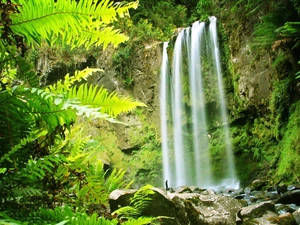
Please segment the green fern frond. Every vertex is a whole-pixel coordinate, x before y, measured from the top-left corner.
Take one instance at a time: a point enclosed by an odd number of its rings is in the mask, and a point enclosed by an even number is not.
[[[67,129],[70,129],[70,127],[74,122],[76,118],[76,113],[72,110],[63,108],[64,101],[63,96],[56,95],[40,89],[32,88],[34,89],[30,89],[32,94],[33,98],[27,99],[27,108],[25,112],[26,113],[34,117],[34,121],[44,122],[44,126],[46,126],[50,132],[54,131],[57,127],[66,126]]]
[[[109,26],[107,26],[119,17],[129,16],[129,9],[137,7],[137,2],[115,4],[107,0],[103,0],[96,4],[94,0],[79,0],[81,1],[61,0],[56,1],[50,0],[39,1],[31,0],[19,0],[18,3],[22,6],[18,7],[19,13],[11,15],[12,22],[11,29],[15,34],[26,37],[26,42],[31,45],[34,43],[40,44],[44,38],[48,44],[53,44],[59,40],[63,40],[63,43],[69,44],[73,47],[83,46],[88,47],[92,45],[99,45],[103,44],[104,48],[111,43],[115,46],[129,39],[118,31]]]
[[[14,58],[17,69],[18,67],[18,72],[17,77],[24,81],[28,83],[30,87],[38,87],[39,85],[39,81],[37,75],[34,71],[30,63],[28,63],[25,59],[20,56],[18,56]]]
[[[131,184],[134,181],[129,182],[126,180],[124,180],[125,171],[123,170],[118,170],[114,169],[105,182],[105,185],[107,189],[108,193],[110,193],[115,190],[121,188],[127,183]],[[104,173],[103,177],[103,179],[105,175]],[[127,184],[126,186],[128,186]]]
[[[141,188],[135,193],[130,202],[130,206],[131,205],[135,208],[141,211],[152,201],[151,195],[155,194],[156,193],[152,190],[153,186],[151,185],[147,185]]]
[[[82,186],[79,182],[77,185],[76,191],[76,195],[79,201],[84,203],[87,204],[106,204],[108,201],[108,194],[104,186],[103,187],[103,182],[99,177],[93,176],[88,176],[86,179],[87,183],[83,185]]]
[[[8,212],[0,212],[0,225],[27,225],[30,223],[20,221],[12,218],[6,213]]]
[[[140,213],[142,213],[137,209],[131,206],[126,206],[122,207],[116,210],[112,213],[112,215],[116,215],[118,218],[123,219],[127,219],[131,218],[132,219],[140,217]]]
[[[115,92],[110,93],[104,88],[86,84],[83,84],[78,87],[74,87],[67,93],[68,99],[77,99],[82,103],[80,104],[88,105],[95,108],[99,108],[100,112],[109,114],[114,117],[118,116],[119,114],[123,112],[127,113],[135,109],[139,106],[145,106],[145,104],[134,100],[133,98],[127,97],[118,97]]]
[[[31,142],[32,142],[38,138],[42,135],[44,134],[36,131],[38,130],[35,131],[32,131],[29,135],[20,140],[18,144],[14,145],[9,151],[0,158],[0,164],[7,160],[9,161],[11,160],[11,156],[21,149],[26,145]]]
[[[40,211],[40,215],[38,214],[34,216],[40,216],[40,218],[45,222],[49,222],[46,224],[51,224],[61,222],[67,222],[68,225],[117,225],[118,221],[114,219],[112,220],[108,220],[104,218],[100,217],[95,213],[90,216],[89,217],[86,213],[74,212],[73,212],[69,206],[64,206],[66,207],[58,207],[52,210],[53,209],[41,209]]]
[[[41,180],[44,178],[47,172],[51,174],[53,173],[53,169],[54,169],[56,165],[59,165],[66,161],[65,157],[61,155],[49,155],[42,158],[40,158],[36,160],[31,159],[26,165],[26,168],[23,169],[22,173],[27,178],[34,181]]]
[[[157,220],[157,218],[145,217],[141,217],[137,219],[130,219],[122,224],[126,225],[141,225],[152,224],[153,221]]]
[[[75,71],[74,75],[72,76],[69,75],[71,74],[66,74],[66,76],[62,79],[56,82],[58,83],[51,85],[49,85],[46,89],[46,90],[52,93],[62,93],[66,90],[69,90],[75,83],[76,82],[80,82],[83,80],[85,80],[95,72],[103,71],[100,69],[90,68],[86,68],[83,70]]]
[[[36,196],[41,196],[44,194],[41,191],[41,190],[35,188],[29,187],[24,187],[20,188],[14,188],[11,190],[13,194],[14,197],[16,198],[20,198]]]
[[[26,101],[24,101],[24,93],[29,93],[17,88],[16,89],[0,91],[0,136],[1,136],[0,140],[0,144],[3,149],[10,149],[15,145],[15,151],[25,145],[25,139],[22,145],[16,146],[22,138],[27,138],[32,129],[33,123],[32,119],[30,115],[24,115],[24,109],[26,109],[27,105]],[[2,151],[3,155],[6,151]]]

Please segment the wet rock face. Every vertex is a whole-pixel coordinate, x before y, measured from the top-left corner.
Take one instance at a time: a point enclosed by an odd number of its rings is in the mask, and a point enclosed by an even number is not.
[[[266,103],[264,101],[268,99],[271,92],[271,80],[274,73],[273,69],[271,67],[270,59],[270,55],[266,52],[261,53],[257,56],[258,53],[253,53],[250,49],[247,38],[241,44],[241,48],[237,52],[232,61],[236,73],[240,75],[238,82],[238,93],[242,101],[244,101],[247,107],[253,105],[257,107]]]

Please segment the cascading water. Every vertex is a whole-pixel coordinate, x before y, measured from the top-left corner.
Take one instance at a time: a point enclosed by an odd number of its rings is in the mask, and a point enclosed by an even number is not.
[[[226,107],[226,100],[224,95],[222,75],[221,69],[220,54],[218,44],[217,31],[217,27],[216,23],[217,21],[216,17],[210,17],[210,23],[209,27],[210,39],[212,47],[212,53],[214,65],[214,69],[217,75],[218,80],[219,100],[220,104],[221,114],[222,123],[224,131],[224,137],[226,145],[227,174],[225,174],[225,178],[222,185],[234,187],[238,187],[239,183],[237,181],[236,177],[234,160],[232,150],[232,144],[231,144],[227,116]]]
[[[161,70],[161,91],[160,95],[161,107],[161,126],[163,161],[163,171],[164,180],[169,180],[169,186],[176,187],[183,185],[196,185],[202,188],[214,188],[225,187],[238,188],[239,183],[236,179],[233,154],[228,125],[225,96],[224,94],[220,59],[220,55],[218,47],[216,17],[210,17],[209,33],[206,31],[204,22],[195,22],[192,26],[182,30],[177,37],[173,50],[172,65],[169,69],[169,63],[167,51],[168,42],[164,44],[163,60]],[[218,179],[215,178],[215,173],[212,168],[212,151],[214,147],[210,142],[209,126],[223,131],[221,135],[224,139],[224,154],[220,152],[225,157],[221,160],[224,164],[224,168],[221,173],[222,177],[218,173]],[[215,103],[215,113],[211,113],[207,107],[208,102]]]
[[[161,124],[161,131],[163,159],[163,176],[165,180],[171,180],[172,178],[171,170],[172,170],[169,156],[170,154],[170,147],[168,144],[168,125],[167,121],[168,117],[167,105],[168,99],[168,92],[169,92],[167,80],[169,74],[168,73],[169,69],[168,67],[168,63],[167,48],[168,44],[169,43],[165,42],[163,48],[162,67],[161,67],[160,96],[160,100],[161,106],[160,104]]]

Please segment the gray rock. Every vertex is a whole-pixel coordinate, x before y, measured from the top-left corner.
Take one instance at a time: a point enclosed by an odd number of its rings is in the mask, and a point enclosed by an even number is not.
[[[281,195],[277,201],[275,202],[278,203],[289,204],[293,204],[300,205],[300,190],[297,189],[297,190],[288,191]]]
[[[241,212],[241,214],[242,218],[249,217],[254,218],[258,218],[263,216],[266,212],[266,211],[270,211],[275,212],[275,206],[273,202],[269,201],[265,202],[263,202],[251,205],[243,208]]]
[[[275,207],[278,214],[292,213],[295,212],[295,208],[290,205],[284,204],[276,204]]]
[[[194,193],[185,193],[181,194],[169,194],[170,197],[175,205],[177,217],[180,224],[189,225],[198,225],[204,224],[217,225],[229,225],[236,224],[236,216],[237,212],[241,209],[242,205],[239,201],[231,197],[217,195],[213,193],[200,194]]]
[[[286,214],[282,214],[274,218],[271,218],[268,220],[276,224],[281,225],[297,225],[297,224],[292,214],[290,213],[284,213]]]
[[[176,188],[175,193],[192,193],[192,189],[191,191],[190,187],[186,186],[183,186]]]
[[[132,198],[137,191],[136,189],[122,190],[117,190],[119,189],[112,191],[109,196],[109,203],[111,212],[115,211],[116,210],[121,207],[123,207],[129,205],[130,199],[131,198]]]
[[[300,224],[300,208],[298,208],[293,214],[293,216],[295,220],[296,224],[300,225],[298,224]]]

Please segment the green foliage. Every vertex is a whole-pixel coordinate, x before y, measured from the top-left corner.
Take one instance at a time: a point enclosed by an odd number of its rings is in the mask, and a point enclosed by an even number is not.
[[[239,1],[236,1],[232,9],[233,12],[237,13],[243,11],[241,12],[246,12],[246,15],[252,14],[258,11],[258,9],[259,9],[266,4],[270,4],[270,2],[269,1],[257,0],[246,0],[248,1],[241,0],[237,0]],[[244,10],[241,10],[242,9]]]
[[[63,207],[57,207],[54,209],[48,209],[42,208],[35,216],[41,220],[36,223],[37,224],[51,224],[84,225],[117,225],[118,223],[117,219],[110,220],[100,217],[95,213],[94,212],[91,216],[85,213],[77,212],[73,212],[73,210],[67,205]]]
[[[131,185],[133,182],[133,180],[130,182],[125,186],[125,185],[127,181],[125,180],[124,179],[125,171],[121,170],[117,171],[119,170],[114,169],[107,179],[105,181],[105,187],[106,187],[108,192],[111,193],[112,191],[117,189],[121,187],[125,187],[125,189],[128,189]]]
[[[256,24],[254,34],[255,35],[254,42],[254,46],[262,46],[266,47],[270,49],[272,47],[273,51],[280,47],[285,47],[291,45],[295,47],[299,46],[299,42],[298,38],[300,30],[299,22],[295,22],[300,19],[300,15],[297,11],[296,4],[293,8],[293,4],[284,4],[280,2],[274,2],[270,5],[265,4],[268,2],[262,2],[258,7],[262,5],[266,8],[268,8],[269,13],[263,16],[260,23]],[[282,13],[283,11],[288,13]]]
[[[262,22],[256,25],[254,34],[255,36],[252,46],[262,46],[266,47],[271,48],[271,47],[277,39],[276,34],[276,29],[282,24],[277,24],[279,23],[275,22],[277,18],[275,16],[277,15],[271,14],[270,14],[263,17]]]
[[[72,1],[56,1],[48,0],[41,2],[37,2],[32,0],[28,1],[20,0],[16,2],[19,4],[15,9],[20,13],[15,13],[11,15],[11,23],[10,27],[13,33],[25,38],[25,42],[30,45],[36,43],[41,44],[44,39],[49,45],[60,42],[76,47],[83,45],[88,48],[92,45],[103,45],[104,48],[111,43],[115,46],[122,42],[126,41],[127,37],[123,35],[117,30],[113,29],[113,27],[109,25],[119,17],[129,16],[128,9],[137,7],[137,3],[135,2],[124,4],[115,4],[106,0],[104,0],[97,4],[92,0]]]
[[[185,25],[186,15],[186,8],[182,5],[176,5],[173,0],[164,0],[166,1],[158,0],[160,1],[152,0],[140,0],[139,3],[139,7],[132,14],[132,20],[135,25],[140,23],[141,24],[149,24],[149,26],[153,26],[153,28],[161,30],[164,35],[169,38],[173,32],[176,27],[181,27]],[[157,38],[156,38],[153,40],[162,40]],[[147,33],[152,31],[145,30]],[[143,22],[143,20],[146,21],[147,22]],[[170,26],[172,28],[170,31]]]
[[[136,209],[141,212],[145,209],[152,200],[151,195],[153,195],[155,192],[150,188],[153,188],[154,187],[150,185],[146,185],[138,190],[133,197],[130,202],[130,206],[131,205]]]
[[[285,116],[289,114],[288,110],[292,101],[291,97],[290,92],[292,89],[293,84],[294,80],[289,77],[286,78],[281,80],[274,83],[274,89],[271,97],[270,106],[271,111],[274,118],[275,124],[275,128],[274,132],[277,139],[280,140],[285,131],[284,127],[285,127],[287,117]]]
[[[129,206],[121,207],[112,213],[116,215],[120,218],[128,220],[133,219],[140,217],[144,210],[149,204],[152,200],[151,196],[156,193],[150,188],[154,187],[150,185],[146,185],[138,190],[131,199],[130,202]],[[146,221],[148,220],[148,223],[154,220],[156,218],[147,218]],[[140,223],[143,224],[145,223]]]
[[[197,20],[204,21],[208,20],[208,17],[213,15],[212,10],[213,12],[214,4],[212,0],[199,0],[196,7],[196,12],[194,12],[193,17]]]
[[[277,175],[285,178],[290,182],[299,181],[300,177],[297,171],[299,171],[300,159],[299,154],[300,156],[300,150],[299,146],[300,138],[300,121],[299,117],[300,109],[300,105],[298,101],[297,103],[293,104],[290,110],[290,116],[286,127],[285,132],[279,146],[280,152],[280,158],[278,166]]]
[[[104,88],[100,88],[100,89],[96,86],[84,84],[77,87],[73,87],[66,96],[70,99],[78,99],[81,103],[85,105],[89,105],[95,107],[99,107],[100,112],[108,114],[114,117],[118,116],[120,113],[125,112],[125,113],[133,110],[139,106],[144,106],[146,104],[140,103],[129,97],[123,97],[121,98],[117,96],[117,93],[110,93]],[[88,114],[84,108],[82,113]],[[68,106],[72,107],[72,103]],[[97,115],[92,115],[95,116]]]
[[[160,184],[162,181],[160,180],[161,174],[162,163],[161,156],[161,147],[158,132],[153,125],[150,125],[145,122],[143,126],[139,129],[133,131],[130,135],[131,144],[134,146],[139,146],[139,150],[133,152],[131,157],[127,162],[131,168],[135,170],[135,184],[138,184],[139,187],[148,183],[154,185]]]
[[[118,50],[114,56],[114,64],[119,74],[120,79],[124,82],[127,87],[131,87],[134,83],[134,78],[132,75],[132,70],[136,49],[138,49],[142,46],[148,45],[153,42],[170,40],[177,27],[182,27],[188,25],[186,17],[186,7],[172,0],[158,0],[160,1],[152,0],[139,0],[139,7],[131,13],[132,19],[123,20],[126,22],[124,23],[119,23],[114,25],[129,35],[131,41],[125,44],[119,46]]]
[[[83,112],[86,116],[96,117],[115,122],[115,117],[121,113],[125,113],[133,110],[138,106],[145,106],[131,98],[125,97],[118,97],[116,93],[109,93],[103,88],[78,83],[86,78],[97,69],[88,69],[75,73],[74,77],[67,76],[53,85],[45,88],[38,87],[38,80],[31,61],[26,62],[25,58],[27,47],[33,47],[37,44],[71,45],[71,47],[101,45],[105,48],[109,44],[115,45],[128,39],[118,31],[112,28],[111,23],[124,16],[128,16],[128,10],[137,6],[137,2],[116,4],[105,0],[95,3],[91,0],[71,1],[60,0],[56,1],[48,0],[41,2],[19,0],[11,2],[0,3],[2,20],[0,29],[2,34],[0,41],[0,65],[0,144],[1,148],[0,161],[0,222],[11,224],[46,224],[75,224],[116,224],[120,222],[112,218],[105,219],[98,216],[107,213],[108,197],[109,192],[117,188],[125,186],[128,182],[123,180],[124,172],[115,170],[109,175],[105,174],[102,161],[87,151],[87,138],[81,138],[75,141],[71,137],[77,115]],[[98,149],[88,149],[93,152]]]

